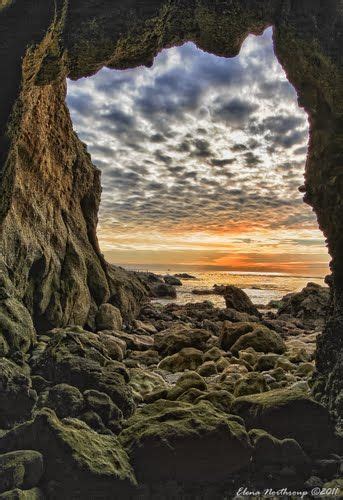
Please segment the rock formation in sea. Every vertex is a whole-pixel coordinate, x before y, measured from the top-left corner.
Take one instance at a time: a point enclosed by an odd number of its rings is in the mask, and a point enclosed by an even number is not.
[[[161,483],[166,498],[203,493],[202,481],[220,483],[219,497],[232,495],[232,484],[261,484],[267,470],[273,484],[284,484],[285,473],[289,484],[338,484],[338,444],[333,430],[342,414],[343,247],[342,188],[341,178],[343,97],[342,15],[341,0],[217,0],[102,1],[60,0],[3,0],[0,4],[0,50],[5,77],[0,80],[0,424],[0,492],[13,491],[2,498],[133,498],[161,497]],[[235,309],[214,310],[209,305],[160,307],[145,306],[148,289],[135,274],[106,264],[99,248],[96,231],[101,190],[100,173],[93,165],[86,146],[76,136],[65,101],[67,77],[74,79],[92,75],[105,66],[118,69],[150,64],[161,49],[192,40],[202,49],[224,57],[235,57],[248,33],[261,34],[267,26],[273,26],[275,52],[310,119],[310,138],[303,197],[315,210],[331,256],[330,307],[314,354],[318,330],[309,330],[294,299],[287,306],[288,319],[267,314],[261,318]],[[164,333],[176,340],[177,351],[164,340]],[[188,457],[199,457],[198,469]],[[276,416],[284,425],[276,425]]]

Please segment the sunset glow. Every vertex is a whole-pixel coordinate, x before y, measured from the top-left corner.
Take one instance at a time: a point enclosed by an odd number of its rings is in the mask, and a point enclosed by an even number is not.
[[[102,250],[109,261],[123,266],[185,269],[263,271],[319,276],[327,275],[329,259],[323,237],[311,208],[303,203],[298,187],[302,184],[307,151],[308,131],[307,115],[298,107],[296,94],[275,57],[272,46],[272,33],[269,28],[261,37],[249,36],[244,43],[240,55],[232,59],[221,58],[203,52],[190,43],[160,52],[152,68],[138,68],[124,71],[102,70],[94,77],[68,83],[68,102],[75,127],[79,135],[88,146],[94,162],[102,171],[103,192],[98,235]]]

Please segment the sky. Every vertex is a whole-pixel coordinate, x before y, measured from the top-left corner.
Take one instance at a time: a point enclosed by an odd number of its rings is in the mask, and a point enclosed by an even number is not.
[[[203,52],[192,43],[161,51],[150,68],[142,67],[119,71],[103,69],[92,77],[68,82],[67,100],[75,130],[88,147],[94,163],[102,172],[102,190],[98,235],[102,250],[109,262],[132,267],[280,272],[313,276],[326,275],[328,258],[323,238],[311,208],[303,203],[298,187],[302,185],[308,138],[308,124],[306,112],[298,107],[296,93],[273,53],[272,32],[269,28],[261,37],[249,36],[245,41],[238,57],[228,59]]]

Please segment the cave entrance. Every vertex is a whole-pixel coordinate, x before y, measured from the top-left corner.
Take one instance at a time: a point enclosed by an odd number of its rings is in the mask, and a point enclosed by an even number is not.
[[[298,106],[296,94],[274,53],[271,27],[261,36],[250,35],[245,41],[238,56],[234,58],[220,57],[204,52],[191,43],[164,50],[157,56],[151,68],[141,67],[124,71],[104,69],[91,78],[85,78],[68,84],[68,102],[75,128],[83,141],[87,143],[95,165],[101,169],[103,190],[98,234],[101,248],[107,261],[129,268],[197,273],[205,272],[203,286],[211,285],[215,282],[231,282],[243,287],[255,301],[265,303],[291,291],[299,290],[310,280],[320,283],[327,272],[328,255],[314,214],[304,202],[298,188],[302,185],[308,140],[308,124],[306,112]],[[185,295],[184,300],[204,298]],[[284,274],[291,275],[286,283]]]

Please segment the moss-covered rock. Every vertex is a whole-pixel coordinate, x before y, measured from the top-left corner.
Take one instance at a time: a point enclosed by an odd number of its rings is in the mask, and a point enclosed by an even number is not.
[[[268,385],[265,380],[264,376],[256,372],[249,373],[243,378],[237,382],[235,386],[234,395],[237,397],[252,394],[262,393],[268,391],[269,389]]]
[[[208,362],[203,363],[197,370],[200,375],[204,377],[208,377],[217,374],[217,367],[214,361],[206,361]]]
[[[333,428],[329,414],[326,408],[312,399],[306,394],[299,390],[286,388],[284,389],[277,389],[261,394],[254,394],[237,398],[232,405],[232,412],[237,414],[243,418],[248,428],[261,428],[280,439],[291,438],[296,440],[307,453],[317,455],[323,454],[333,446],[334,440]]]
[[[176,325],[155,335],[154,338],[155,339],[154,348],[164,356],[176,353],[182,349],[190,347],[201,350],[205,349],[207,340],[209,339],[211,335],[207,330],[191,328],[183,325],[176,324]]]
[[[274,368],[278,359],[278,355],[270,353],[271,354],[264,354],[260,356],[256,363],[254,367],[254,370],[259,372],[266,371],[270,370]]]
[[[206,391],[207,385],[204,379],[197,373],[193,371],[187,371],[179,377],[175,385],[169,390],[167,395],[167,399],[172,400],[178,399],[179,397],[190,389],[196,389],[200,391]]]
[[[129,375],[123,364],[111,359],[106,346],[101,343],[98,335],[83,331],[75,331],[75,327],[63,330],[57,330],[50,333],[51,339],[48,343],[46,348],[32,363],[34,375],[39,375],[55,384],[64,383],[76,387],[82,392],[89,389],[94,389],[108,394],[113,401],[122,411],[124,415],[130,415],[133,411],[135,406],[132,395],[132,391],[128,383]]]
[[[94,390],[88,390],[83,393],[85,404],[85,408],[89,411],[93,411],[97,413],[101,418],[106,425],[111,421],[121,421],[123,417],[121,410],[116,406],[108,395],[104,393]]]
[[[248,436],[243,426],[230,419],[228,415],[216,409],[208,402],[203,401],[195,405],[178,401],[176,402],[161,400],[155,403],[147,405],[140,409],[127,421],[126,426],[120,437],[120,441],[127,450],[139,481],[148,482],[171,480],[186,482],[201,482],[209,478],[214,482],[227,479],[232,472],[242,469],[249,463],[252,451]]]
[[[28,311],[21,302],[14,297],[9,295],[5,291],[5,295],[0,293],[0,336],[1,340],[0,344],[2,352],[2,355],[6,355],[9,350],[13,352],[16,351],[27,352],[34,342],[36,338],[36,334],[31,317]]]
[[[17,488],[24,489],[28,489],[32,488],[38,484],[43,474],[43,457],[39,452],[31,450],[21,450],[19,451],[13,451],[0,455],[0,493]]]
[[[59,418],[70,417],[74,417],[80,414],[83,410],[84,400],[80,391],[75,387],[65,384],[59,384],[52,387],[40,395],[37,406],[40,408],[45,407],[51,408]]]
[[[226,413],[230,413],[231,407],[234,400],[234,396],[229,392],[225,390],[211,390],[211,391],[197,397],[194,402],[197,403],[204,400],[209,402],[216,408],[221,411]]]
[[[285,439],[281,440],[276,438],[262,429],[253,429],[248,433],[254,446],[253,459],[256,467],[260,468],[266,465],[274,465],[281,469],[283,467],[295,467],[298,471],[300,469],[309,471],[309,459],[295,439]]]
[[[100,306],[96,316],[96,326],[98,331],[105,330],[112,330],[116,331],[122,329],[123,320],[119,309],[111,304],[105,303]]]
[[[188,347],[190,348],[183,348],[178,352],[170,356],[165,357],[159,364],[158,368],[174,373],[181,372],[187,370],[196,370],[203,362],[203,353],[199,350],[194,348]]]
[[[131,493],[136,481],[126,453],[114,436],[101,435],[91,430],[85,423],[75,419],[65,419],[61,423],[52,410],[44,409],[31,421],[16,427],[0,439],[0,451],[12,451],[16,449],[31,449],[36,450],[43,454],[45,461],[44,483],[47,489],[51,488],[52,498],[106,498],[109,494],[122,498]]]
[[[0,499],[3,500],[45,500],[45,496],[42,491],[42,490],[38,488],[34,488],[27,490],[23,490],[16,488],[16,489],[4,492],[5,493],[0,494]]]
[[[249,347],[251,347],[257,352],[282,354],[286,350],[286,346],[283,340],[279,334],[273,331],[262,325],[257,326],[250,332],[240,336],[238,340],[233,344],[230,350],[234,353],[236,353]]]
[[[146,394],[153,392],[157,390],[161,390],[167,388],[167,384],[161,375],[146,369],[140,368],[131,368],[130,371],[130,385],[135,393],[139,394],[143,399]]]
[[[33,408],[36,403],[37,397],[36,391],[31,388],[31,379],[13,362],[5,358],[0,358],[0,428],[8,428],[12,426],[16,423],[21,422],[30,418]]]

